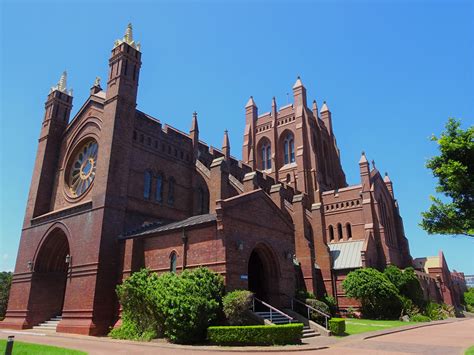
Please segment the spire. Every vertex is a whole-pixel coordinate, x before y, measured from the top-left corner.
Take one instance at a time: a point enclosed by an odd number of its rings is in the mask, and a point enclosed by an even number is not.
[[[303,86],[300,76],[298,76],[296,81],[293,87],[293,89],[298,88]]]
[[[319,117],[318,112],[318,108],[316,100],[313,100],[313,103],[312,108],[313,114],[316,119]]]
[[[329,109],[327,105],[326,101],[324,101],[322,106],[321,109],[320,113],[326,112],[328,111],[329,113]]]
[[[64,71],[61,76],[56,86],[51,87],[50,93],[51,92],[56,91],[56,90],[64,93],[70,96],[72,96],[72,90],[71,88],[68,92],[67,87],[67,73],[68,72]]]
[[[199,132],[197,116],[197,112],[195,111],[194,110],[192,117],[192,123],[190,132]]]
[[[359,159],[359,164],[368,163],[368,160],[367,159],[364,151],[362,151],[360,161]]]
[[[390,183],[391,181],[389,177],[387,172],[385,172],[384,181],[386,183]]]
[[[277,106],[276,99],[274,96],[272,99],[272,109],[274,109],[275,107],[275,110]]]
[[[140,51],[140,43],[133,40],[133,30],[132,25],[130,22],[127,27],[124,35],[122,39],[116,40],[114,44],[114,48],[118,46],[123,43],[125,43],[137,50]]]
[[[253,96],[250,96],[250,97],[245,107],[247,108],[248,107],[256,107],[256,105],[254,101]]]
[[[230,156],[230,144],[227,130],[224,131],[224,136],[222,146],[222,150],[224,154],[226,160],[229,160]]]
[[[385,173],[384,182],[388,190],[392,197],[393,198],[394,198],[394,194],[393,185],[386,171]]]

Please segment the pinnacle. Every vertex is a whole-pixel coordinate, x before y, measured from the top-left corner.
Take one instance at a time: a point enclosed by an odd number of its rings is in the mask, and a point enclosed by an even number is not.
[[[114,48],[118,46],[123,43],[125,43],[137,50],[140,51],[140,43],[133,40],[133,28],[131,23],[130,22],[127,26],[125,33],[122,39],[120,41],[120,39],[115,41]]]
[[[300,76],[298,76],[296,81],[293,87],[293,89],[295,89],[303,86]]]
[[[320,113],[324,112],[329,111],[329,109],[327,105],[326,101],[323,101],[323,104],[321,108]]]
[[[392,181],[390,179],[387,172],[385,172],[384,181],[384,182],[388,183]]]
[[[253,96],[250,96],[250,97],[245,107],[247,108],[248,107],[252,107],[252,106],[256,107],[256,105],[254,101]]]
[[[224,136],[222,146],[223,148],[227,148],[230,147],[229,139],[228,135],[228,131],[227,128],[224,132]]]
[[[198,128],[197,112],[195,111],[194,110],[192,117],[192,121],[191,130],[190,130],[191,132],[200,130]]]
[[[364,151],[362,151],[361,157],[359,161],[359,165],[360,164],[368,163],[368,160],[367,159]]]
[[[50,93],[56,90],[64,93],[70,96],[72,96],[72,90],[71,88],[68,92],[67,87],[67,72],[68,71],[64,70],[56,86],[51,87]]]

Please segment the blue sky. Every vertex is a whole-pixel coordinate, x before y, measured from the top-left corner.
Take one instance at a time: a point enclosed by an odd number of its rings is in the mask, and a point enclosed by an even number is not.
[[[110,52],[114,40],[121,37],[128,22],[133,22],[135,39],[142,42],[143,64],[140,78],[138,108],[182,130],[189,130],[193,110],[198,111],[201,137],[210,144],[220,147],[224,130],[228,128],[233,155],[240,158],[244,121],[244,106],[249,96],[253,95],[261,113],[271,110],[271,96],[276,96],[278,105],[284,105],[298,74],[307,88],[309,103],[315,97],[320,104],[326,100],[333,114],[333,124],[349,184],[359,183],[358,160],[363,149],[381,172],[388,171],[393,182],[413,256],[436,255],[440,248],[444,251],[450,268],[474,274],[474,240],[463,237],[429,236],[418,226],[421,212],[429,206],[429,195],[434,192],[435,180],[424,166],[426,159],[437,153],[436,145],[428,140],[431,134],[440,132],[449,116],[462,118],[464,127],[474,124],[474,6],[472,1],[315,1],[165,2],[113,1],[95,2],[27,2],[2,0],[1,5],[1,30],[0,251],[0,271],[13,269],[15,261],[46,96],[65,68],[69,72],[69,86],[74,87],[74,113],[82,105],[96,76],[106,77]]]

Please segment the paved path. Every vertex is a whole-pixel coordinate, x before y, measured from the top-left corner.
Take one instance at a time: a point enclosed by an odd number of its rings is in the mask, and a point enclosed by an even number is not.
[[[389,334],[379,335],[390,331],[361,334],[342,339],[322,337],[310,338],[306,345],[280,347],[281,353],[289,353],[297,350],[294,355],[325,354],[362,354],[366,355],[379,354],[454,354],[463,354],[464,349],[474,344],[474,319],[465,320],[433,325]],[[205,347],[184,347],[168,344],[161,341],[150,343],[139,343],[67,334],[47,335],[25,331],[18,332],[2,330],[0,334],[0,338],[5,338],[12,333],[17,341],[21,341],[52,345],[86,351],[91,355],[100,354],[150,354],[177,355],[236,354],[231,348]],[[255,348],[239,348],[247,354],[263,354]],[[273,353],[278,348],[272,347],[260,348]],[[328,347],[325,349],[316,350],[323,347]],[[367,338],[376,335],[375,337]]]

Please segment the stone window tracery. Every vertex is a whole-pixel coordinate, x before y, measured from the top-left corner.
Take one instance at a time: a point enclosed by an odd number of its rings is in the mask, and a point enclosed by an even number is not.
[[[292,133],[288,133],[284,141],[284,163],[287,164],[295,162],[294,142],[294,138]]]
[[[84,194],[88,190],[95,178],[97,160],[98,148],[98,143],[94,140],[90,140],[84,144],[77,152],[69,164],[69,171],[67,175],[68,177],[66,181],[69,188],[69,193],[74,197],[78,197]]]

